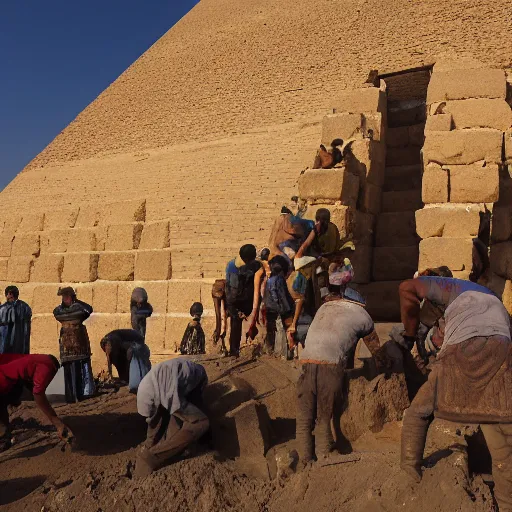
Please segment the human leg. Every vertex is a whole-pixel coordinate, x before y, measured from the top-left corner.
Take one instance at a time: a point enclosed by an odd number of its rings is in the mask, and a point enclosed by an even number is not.
[[[275,349],[277,328],[276,322],[277,320],[277,315],[269,312],[267,315],[266,330],[267,330],[265,338],[265,352],[269,354],[273,354]]]
[[[8,411],[8,402],[6,397],[0,397],[0,452],[7,450],[11,445],[11,434],[9,418]]]
[[[498,503],[500,512],[512,512],[512,424],[482,424],[481,428],[492,458],[492,472],[495,484],[494,491],[495,497]]]
[[[309,364],[303,364],[302,372],[297,383],[297,408],[296,431],[296,437],[299,455],[304,462],[308,462],[314,459],[314,444],[313,431],[317,413],[316,406],[317,402],[316,395],[316,367],[319,365]]]
[[[66,403],[75,403],[77,400],[77,387],[75,367],[75,362],[71,361],[62,364],[64,372],[65,390]]]
[[[238,357],[240,352],[240,347],[242,332],[243,320],[239,317],[234,315],[230,317],[230,348],[229,355]]]

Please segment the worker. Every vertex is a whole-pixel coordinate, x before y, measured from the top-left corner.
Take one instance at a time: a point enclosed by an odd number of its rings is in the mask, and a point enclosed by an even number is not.
[[[420,303],[424,298],[446,307],[444,318],[444,336],[432,339],[440,349],[427,381],[419,390],[410,407],[405,411],[402,432],[401,467],[416,483],[422,478],[421,467],[426,437],[431,416],[452,422],[480,424],[493,461],[492,468],[495,485],[495,496],[501,511],[512,511],[512,409],[510,401],[512,385],[512,350],[509,315],[501,301],[488,289],[473,282],[447,278],[422,276],[415,279],[405,281],[399,286],[401,314],[406,340],[413,342],[417,334],[420,318]]]
[[[209,428],[209,422],[207,417],[202,411],[202,392],[207,383],[207,377],[204,367],[181,357],[156,364],[140,383],[137,394],[137,407],[139,414],[145,417],[148,424],[147,437],[145,444],[137,460],[134,476],[139,477],[147,476],[157,469],[163,466],[172,457],[181,453],[194,441],[198,440]]]
[[[59,437],[64,440],[70,440],[73,436],[71,431],[56,414],[54,410],[49,403],[45,393],[46,389],[56,374],[60,366],[58,361],[54,356],[35,354],[29,355],[13,354],[0,355],[0,452],[8,449],[11,445],[11,432],[8,411],[8,406],[19,405],[24,387],[28,388],[33,394],[34,400],[37,406],[50,422],[56,427]]]

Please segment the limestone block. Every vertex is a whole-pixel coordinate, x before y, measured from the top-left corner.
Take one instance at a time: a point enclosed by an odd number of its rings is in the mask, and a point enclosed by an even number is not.
[[[335,106],[337,112],[346,112],[360,114],[358,113],[386,112],[387,108],[387,100],[386,93],[375,87],[369,87],[367,88],[354,89],[344,91],[336,98],[334,108]]]
[[[59,358],[59,341],[60,323],[56,321],[53,315],[47,314],[45,315],[37,314],[32,317],[31,330],[31,353],[36,353],[51,354]]]
[[[506,241],[512,238],[512,206],[494,206],[492,214],[492,224],[491,239],[493,243]]]
[[[493,272],[505,279],[512,279],[512,242],[503,242],[491,246],[490,255],[491,268]]]
[[[90,341],[91,350],[92,354],[93,372],[95,375],[100,372],[96,368],[102,367],[106,362],[106,357],[100,346],[100,342],[103,337],[111,331],[119,328],[119,315],[99,314],[92,314],[84,323],[87,329]]]
[[[423,160],[425,165],[431,162],[440,164],[465,165],[471,164],[483,160],[489,163],[501,164],[502,152],[503,133],[497,130],[483,129],[475,129],[473,130],[459,130],[435,132],[434,131],[428,132],[423,149]]]
[[[504,137],[505,161],[507,163],[512,166],[512,129],[508,129],[505,133]]]
[[[355,138],[361,138],[368,135],[368,130],[373,130],[373,140],[381,142],[383,133],[382,114],[380,113],[367,114],[351,113],[341,113],[339,114],[330,114],[324,117],[322,121],[322,144],[329,146],[334,139],[340,138],[345,141]]]
[[[29,232],[42,231],[44,224],[44,213],[24,213],[21,222],[18,228],[18,232]]]
[[[64,265],[62,273],[62,282],[78,283],[81,282],[90,282],[95,281],[98,277],[98,261],[99,257],[97,254],[85,253],[69,253],[64,256]]]
[[[386,133],[386,144],[388,148],[400,147],[404,147],[409,145],[409,131],[407,126],[401,126],[393,128],[389,128]]]
[[[411,146],[416,146],[420,147],[424,145],[425,131],[425,122],[408,126],[409,138]]]
[[[442,72],[438,71],[434,72],[431,77],[428,88],[427,99],[428,104],[449,100],[456,100],[470,98],[495,98],[506,99],[506,83],[504,71],[499,69],[461,69]]]
[[[38,285],[34,287],[33,296],[33,308],[34,312],[48,314],[52,313],[55,307],[57,307],[61,302],[61,298],[57,294],[60,285],[43,284],[45,285]]]
[[[12,215],[3,219],[4,223],[3,229],[2,231],[2,235],[10,236],[12,239],[20,225],[22,218],[20,215]]]
[[[135,264],[135,279],[144,281],[167,280],[171,278],[172,269],[171,266],[171,252],[168,250],[152,250],[150,251],[138,251]]]
[[[376,230],[375,245],[379,247],[405,247],[412,246],[418,243],[418,238],[416,234],[415,218],[413,210],[404,212],[398,212],[382,213],[377,217]]]
[[[170,238],[169,221],[164,220],[145,224],[140,241],[139,249],[143,250],[150,249],[162,249],[170,247]]]
[[[369,182],[380,187],[382,186],[384,179],[384,174],[386,158],[386,145],[382,142],[378,142],[367,139],[362,140],[357,140],[351,143],[349,152],[346,159],[346,168],[354,174],[358,175],[360,179],[360,185]]]
[[[110,251],[124,251],[138,249],[144,224],[138,223],[136,224],[125,224],[109,225],[108,228],[105,250]]]
[[[79,284],[74,286],[78,299],[83,301],[88,304],[93,305],[93,284]]]
[[[13,235],[1,235],[0,238],[0,257],[11,257]]]
[[[32,267],[33,261],[32,257],[28,256],[20,256],[16,257],[11,257],[8,262],[7,280],[16,283],[27,283],[30,279],[30,274]]]
[[[477,128],[490,128],[505,131],[512,125],[512,110],[504,99],[490,99],[482,98],[447,102],[444,111],[452,114],[454,129]]]
[[[413,165],[411,166],[406,166],[386,167],[383,191],[407,191],[413,189],[421,189],[422,179],[422,165]]]
[[[98,226],[102,218],[105,214],[104,209],[100,205],[88,204],[82,204],[79,209],[79,211],[76,222],[74,227],[82,229],[87,228],[92,228]]]
[[[173,312],[188,313],[191,306],[194,302],[201,301],[202,294],[201,293],[202,290],[200,281],[174,281],[169,281],[168,294],[168,312]],[[211,286],[210,288],[210,296],[211,294]]]
[[[6,281],[7,279],[8,265],[8,258],[1,258],[0,261],[0,281]]]
[[[314,202],[320,200],[341,201],[342,204],[349,206],[355,206],[357,200],[359,187],[359,177],[349,172],[343,168],[337,169],[316,169],[308,170],[301,174],[298,181],[299,194],[301,198]]]
[[[47,247],[45,250],[52,253],[59,253],[66,252],[68,243],[69,236],[71,229],[56,229],[48,232],[48,242]]]
[[[388,148],[386,155],[386,166],[390,167],[394,166],[407,165],[416,165],[421,163],[420,150],[419,146],[410,146],[406,147],[400,147]]]
[[[202,282],[200,285],[200,301],[202,304],[205,311],[210,309],[213,313],[214,307],[212,295],[212,287],[213,283],[207,282],[208,283]]]
[[[106,208],[106,215],[99,221],[103,224],[115,225],[116,224],[127,224],[137,222],[144,222],[146,215],[146,200],[144,199],[124,201],[109,204]]]
[[[132,329],[131,319],[131,315],[126,313],[124,314],[119,314],[117,315],[119,320],[119,329]]]
[[[377,214],[381,211],[382,205],[382,189],[378,186],[372,183],[368,182],[364,186],[361,198],[359,207],[362,212],[370,214]]]
[[[152,352],[157,352],[165,350],[165,340],[166,320],[166,316],[153,316],[147,319],[146,330],[146,343],[149,347]]]
[[[96,281],[93,285],[93,294],[92,305],[96,313],[116,313],[118,300],[118,283]]]
[[[348,256],[351,261],[354,268],[354,273],[355,273],[353,281],[355,283],[366,283],[371,280],[372,258],[372,254],[373,248],[370,246],[356,245],[356,250],[350,253]]]
[[[373,269],[372,273],[374,281],[386,281],[393,280],[408,279],[413,277],[418,268],[418,246],[415,245],[407,247],[375,247],[373,250]]]
[[[397,191],[392,191],[382,192],[382,207],[381,209],[383,213],[389,212],[406,211],[414,211],[422,207],[423,205],[421,198],[421,189],[411,189],[413,190]]]
[[[425,169],[422,181],[422,189],[421,198],[424,203],[444,203],[449,201],[449,176],[448,171],[435,164],[430,164]]]
[[[135,254],[132,252],[106,252],[100,254],[98,265],[98,279],[113,281],[132,281],[134,278]]]
[[[424,123],[426,119],[426,108],[425,104],[418,100],[404,107],[404,106],[400,101],[399,105],[390,103],[387,115],[388,125],[390,127],[409,126],[417,124]]]
[[[427,117],[425,129],[426,132],[435,131],[448,131],[452,130],[453,126],[452,114],[442,114],[431,115]]]
[[[189,316],[180,317],[166,316],[165,339],[165,351],[173,351],[178,350],[185,330],[187,326],[191,319]]]
[[[96,234],[95,229],[83,229],[74,227],[76,228],[69,230],[68,236],[67,249],[70,252],[88,252],[97,250],[96,238]]]
[[[500,206],[508,206],[512,205],[512,164],[508,165],[504,165],[500,166],[499,173],[499,199],[496,204]]]
[[[498,200],[499,192],[499,171],[497,165],[488,165],[484,167],[475,165],[471,166],[449,166],[450,182],[450,202],[465,203],[492,203]]]
[[[118,294],[117,313],[130,313],[130,302],[133,289],[137,287],[141,287],[145,289],[148,294],[149,303],[152,305],[154,314],[164,315],[167,311],[168,293],[168,282],[167,281],[145,282],[119,283],[118,288]]]
[[[470,238],[478,235],[481,221],[481,217],[485,214],[485,206],[481,204],[463,204],[459,205],[451,204],[445,204],[441,205],[432,205],[416,211],[416,230],[419,236],[423,239],[433,237],[464,238]]]
[[[442,266],[448,266],[452,271],[470,271],[472,267],[472,248],[473,246],[472,239],[451,238],[443,237],[434,237],[425,239],[420,242],[420,252],[418,269],[423,269]]]
[[[11,254],[14,256],[38,256],[40,249],[40,241],[39,234],[35,233],[20,233],[15,236],[12,243],[12,247]]]
[[[46,212],[44,218],[44,230],[48,231],[58,229],[66,229],[74,227],[78,216],[78,208],[67,208],[69,209],[55,210],[51,210]]]
[[[400,304],[398,290],[399,285],[402,281],[380,281],[354,286],[363,296],[366,300],[367,310],[374,321],[400,321]]]
[[[31,274],[31,281],[40,282],[61,283],[61,277],[64,264],[64,257],[60,255],[48,253],[40,255],[34,262],[34,265]]]
[[[459,70],[463,70],[484,69],[488,69],[488,66],[484,63],[476,59],[472,56],[465,56],[457,55],[454,57],[448,54],[439,56],[436,61],[434,67],[434,72],[441,72]]]
[[[106,246],[107,240],[108,230],[108,226],[104,225],[101,225],[96,228],[95,227],[96,246],[96,250],[99,251],[104,251]]]

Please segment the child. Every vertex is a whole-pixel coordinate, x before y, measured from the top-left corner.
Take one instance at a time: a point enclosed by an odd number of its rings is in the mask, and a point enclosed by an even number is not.
[[[205,354],[205,337],[204,332],[200,324],[201,316],[203,312],[203,307],[201,303],[195,302],[190,309],[190,315],[192,316],[192,320],[188,325],[183,336],[180,347],[180,351],[182,355]]]

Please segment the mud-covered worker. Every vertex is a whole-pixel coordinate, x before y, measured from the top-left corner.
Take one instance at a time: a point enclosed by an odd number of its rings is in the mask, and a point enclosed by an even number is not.
[[[8,449],[11,445],[11,432],[8,411],[8,405],[19,405],[24,386],[33,393],[35,403],[41,411],[56,428],[61,439],[68,439],[73,436],[70,430],[58,417],[49,403],[45,394],[46,389],[56,374],[60,365],[58,361],[54,356],[37,354],[29,355],[8,354],[0,356],[0,451]]]
[[[11,285],[6,287],[5,292],[6,302],[0,306],[0,354],[29,354],[30,350],[30,340],[32,311],[28,304],[19,299],[19,289],[15,286]]]
[[[129,384],[130,391],[135,391],[143,378],[151,368],[149,347],[145,343],[144,337],[137,331],[133,329],[119,329],[109,332],[100,342],[100,346],[107,356],[108,374],[109,378],[112,379],[112,365],[116,368],[119,378]]]
[[[207,417],[202,411],[202,394],[207,382],[207,376],[204,367],[181,357],[156,364],[140,383],[137,395],[137,407],[139,414],[145,417],[148,424],[147,438],[144,446],[137,460],[134,476],[139,477],[147,476],[155,470],[161,467],[173,457],[183,452],[187,446],[201,437],[209,429],[209,422]]]
[[[356,291],[339,285],[342,277],[336,271],[329,276],[332,292],[328,301],[319,308],[308,331],[304,348],[299,357],[302,366],[302,372],[297,383],[298,411],[296,432],[299,454],[304,463],[314,459],[315,452],[318,459],[328,456],[334,446],[331,428],[331,420],[336,402],[341,399],[344,373],[350,352],[354,349],[359,339],[362,338],[372,354],[379,356],[382,352],[377,353],[380,347],[379,339],[374,327],[374,322],[365,309],[365,301]],[[384,362],[377,359],[377,366],[382,366]],[[315,444],[313,445],[313,428],[315,432]]]
[[[399,290],[402,320],[407,336],[412,339],[416,336],[419,324],[420,302],[425,298],[446,306],[444,338],[440,338],[442,345],[427,382],[420,388],[409,409],[405,411],[402,433],[401,466],[417,483],[421,480],[421,467],[426,437],[431,415],[449,421],[460,423],[479,423],[491,454],[496,497],[501,511],[512,511],[512,350],[509,315],[502,303],[490,290],[475,283],[455,279],[432,277],[421,277],[401,283]]]
[[[240,345],[242,334],[243,320],[250,316],[253,308],[254,288],[255,275],[261,267],[261,263],[256,258],[257,251],[255,246],[251,244],[246,244],[240,248],[239,255],[228,263],[226,269],[226,279],[225,290],[227,311],[230,319],[230,349],[229,354],[238,358],[240,350]]]

